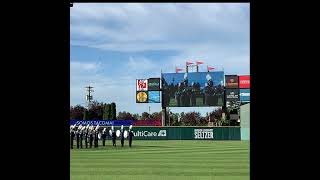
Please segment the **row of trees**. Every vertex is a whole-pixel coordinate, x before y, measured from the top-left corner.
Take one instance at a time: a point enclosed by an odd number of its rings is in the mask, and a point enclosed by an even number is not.
[[[208,113],[204,117],[198,112],[191,112],[185,113],[183,112],[179,114],[180,113],[169,113],[168,115],[169,117],[165,123],[166,125],[175,126],[207,126],[209,122],[213,123],[214,126],[227,126],[229,125],[229,121],[225,120],[229,117],[230,114],[224,110],[220,108]],[[222,115],[224,113],[225,113],[225,117],[223,120]]]
[[[117,114],[116,111],[116,104],[114,103],[108,104],[95,101],[92,104],[89,110],[82,106],[81,105],[71,106],[70,111],[70,119],[76,119],[81,120],[79,119],[90,120],[117,120],[115,119],[122,120],[162,120],[162,112],[155,112],[151,114],[147,112],[143,112],[141,115],[137,114],[132,114],[129,112],[124,111]],[[210,121],[214,126],[218,126],[237,125],[232,122],[233,124],[224,119],[229,119],[230,113],[224,109],[219,108],[211,112],[206,114],[206,116],[201,116],[200,112],[176,113],[171,113],[171,112],[167,114],[167,118],[165,124],[172,126],[206,126]],[[221,118],[223,113],[225,113],[225,118]]]
[[[103,119],[104,120],[108,120],[110,119],[115,120],[117,119],[116,114],[116,104],[113,102],[110,104],[94,101],[88,110],[84,107],[80,105],[72,106],[70,108],[70,119],[85,120],[99,120]]]

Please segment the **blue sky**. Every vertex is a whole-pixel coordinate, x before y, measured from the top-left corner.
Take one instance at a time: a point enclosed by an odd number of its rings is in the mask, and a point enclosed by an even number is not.
[[[205,71],[207,65],[215,67],[219,70],[224,69],[225,74],[234,74],[245,75],[250,74],[250,36],[250,24],[249,3],[144,3],[75,3],[71,9],[70,20],[70,61],[71,65],[70,74],[71,78],[70,91],[71,97],[70,102],[72,106],[78,104],[85,105],[85,86],[90,85],[94,87],[93,98],[98,101],[109,102],[116,102],[118,111],[128,111],[132,113],[142,113],[150,108],[151,112],[157,112],[161,110],[161,105],[156,103],[144,104],[136,104],[135,97],[135,80],[153,77],[160,77],[161,71],[171,73],[175,72],[175,67],[184,68],[186,60],[202,60],[205,64],[200,66],[199,71]],[[214,108],[195,108],[170,108],[174,112],[200,111],[203,115]]]

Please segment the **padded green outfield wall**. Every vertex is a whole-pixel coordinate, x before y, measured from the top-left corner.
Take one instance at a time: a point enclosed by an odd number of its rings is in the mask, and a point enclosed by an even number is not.
[[[240,118],[241,122],[240,120],[241,128],[241,140],[250,140],[250,103],[243,105],[240,107]]]
[[[241,140],[240,131],[240,127],[133,127],[132,129],[134,133],[134,139],[137,140]],[[115,127],[115,130],[119,129],[119,127]],[[128,130],[128,128],[126,127],[123,129]]]

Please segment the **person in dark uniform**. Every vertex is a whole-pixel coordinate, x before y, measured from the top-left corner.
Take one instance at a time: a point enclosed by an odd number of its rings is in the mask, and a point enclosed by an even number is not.
[[[71,128],[70,133],[70,139],[71,145],[71,149],[73,149],[73,146],[75,134],[73,127],[74,129],[74,126],[69,127]]]
[[[132,130],[130,129],[132,129],[132,125],[130,125],[129,130],[129,146],[131,149],[132,143],[132,138],[134,135]]]
[[[123,148],[124,144],[124,135],[123,124],[121,127],[121,136],[120,134],[121,140],[121,145]]]
[[[196,106],[196,85],[193,81],[192,83],[190,93],[190,102],[191,106]]]
[[[96,143],[96,148],[98,148],[99,136],[98,137],[99,132],[100,131],[96,130],[95,137],[96,142],[95,145]]]
[[[88,136],[89,126],[87,126],[84,131],[85,145],[86,148],[88,148]]]
[[[91,127],[89,134],[89,147],[92,148],[93,142],[93,130]]]
[[[80,137],[80,135],[79,126],[76,132],[76,141],[77,149],[79,149]]]
[[[93,130],[93,145],[95,149],[96,147],[96,132],[97,131]]]
[[[106,133],[106,128],[104,128],[102,134],[103,146],[105,146],[105,142],[107,134]]]
[[[112,125],[112,142],[114,147],[116,147],[116,131],[115,133],[114,128]]]
[[[83,146],[83,129],[84,128],[80,129],[80,147],[82,150]]]

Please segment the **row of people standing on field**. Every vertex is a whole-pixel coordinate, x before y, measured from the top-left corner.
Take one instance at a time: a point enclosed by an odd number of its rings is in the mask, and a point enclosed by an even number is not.
[[[76,140],[76,146],[78,149],[81,148],[91,148],[93,147],[98,149],[99,139],[102,139],[102,144],[104,147],[108,136],[108,132],[106,128],[103,129],[101,134],[99,131],[99,126],[98,124],[95,128],[92,126],[88,126],[90,125],[84,126],[80,125],[76,128],[75,124],[74,126],[70,126],[70,133],[71,149],[73,149],[74,145],[74,140]],[[113,146],[117,147],[116,146],[116,138],[120,136],[122,148],[124,145],[124,139],[128,137],[129,139],[129,145],[131,148],[132,142],[132,138],[134,135],[131,129],[132,129],[132,124],[129,128],[129,132],[124,130],[122,125],[121,127],[121,131],[117,130],[118,131],[115,131],[113,125],[109,131],[109,136],[111,136]],[[84,140],[84,144],[83,146],[83,142]]]

